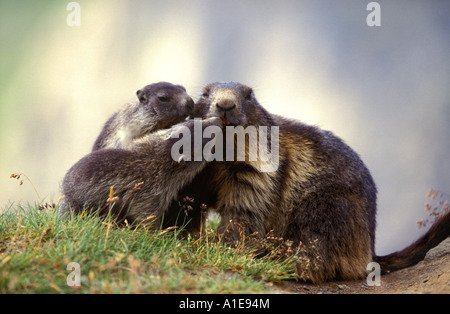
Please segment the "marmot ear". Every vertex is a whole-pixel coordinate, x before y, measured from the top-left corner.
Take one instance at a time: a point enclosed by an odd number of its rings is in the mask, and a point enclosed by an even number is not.
[[[147,97],[143,89],[141,89],[136,92],[138,98],[141,103],[146,103],[147,99]]]

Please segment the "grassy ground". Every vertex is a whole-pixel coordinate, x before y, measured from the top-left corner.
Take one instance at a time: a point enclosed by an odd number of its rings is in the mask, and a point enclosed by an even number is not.
[[[202,235],[194,236],[182,236],[180,230],[158,230],[141,227],[135,228],[115,226],[113,222],[100,219],[94,216],[77,216],[64,220],[58,215],[57,210],[38,210],[38,206],[26,208],[16,206],[0,215],[0,293],[250,293],[267,292],[272,283],[297,277],[294,272],[295,257],[281,260],[271,256],[255,259],[252,251],[244,246],[232,248],[224,244],[211,227],[206,228]],[[74,283],[80,282],[81,287],[70,287],[68,281]]]

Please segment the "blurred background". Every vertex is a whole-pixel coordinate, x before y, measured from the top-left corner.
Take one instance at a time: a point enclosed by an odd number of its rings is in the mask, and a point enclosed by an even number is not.
[[[270,111],[333,131],[358,152],[371,171],[379,189],[378,204],[377,254],[386,254],[404,247],[426,230],[417,228],[416,221],[428,217],[423,208],[430,188],[450,194],[450,1],[377,1],[381,7],[381,27],[369,27],[366,22],[368,1],[355,0],[273,1],[253,0],[209,1],[167,1],[115,0],[77,1],[81,9],[81,26],[70,27],[67,23],[69,1],[55,0],[0,1],[0,208],[5,209],[14,204],[57,201],[60,185],[66,171],[90,150],[106,119],[126,102],[134,100],[136,90],[149,83],[165,81],[184,85],[195,100],[204,85],[214,81],[238,81],[254,87],[259,102]],[[11,173],[24,173],[30,178],[37,192],[27,180],[20,186],[19,181],[9,178]]]

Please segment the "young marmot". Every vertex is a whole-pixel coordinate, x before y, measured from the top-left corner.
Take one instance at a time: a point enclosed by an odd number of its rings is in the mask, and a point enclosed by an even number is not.
[[[188,230],[195,231],[200,228],[201,220],[200,206],[209,199],[200,197],[194,202],[183,193],[178,198],[177,191],[192,181],[192,177],[201,178],[197,171],[204,168],[205,162],[197,162],[192,164],[176,163],[171,158],[171,146],[174,141],[170,136],[174,130],[183,125],[192,127],[193,121],[187,122],[171,129],[165,129],[189,118],[201,116],[205,110],[196,105],[183,86],[162,82],[146,86],[137,92],[139,102],[131,103],[124,106],[108,120],[94,145],[92,153],[82,159],[69,170],[64,179],[61,190],[65,196],[60,206],[63,215],[71,212],[78,213],[84,209],[99,210],[102,215],[110,211],[121,220],[127,219],[129,223],[153,215],[158,216],[156,220],[164,226],[170,226],[189,223]],[[114,195],[113,200],[108,200],[108,195],[112,191]],[[195,186],[205,184],[199,181]],[[203,123],[213,123],[211,119]],[[191,189],[187,186],[186,191]]]
[[[164,82],[160,82],[146,86],[136,92],[138,101],[132,102],[125,105],[108,119],[103,128],[93,147],[93,151],[105,148],[129,148],[134,140],[156,131],[170,127],[185,120],[189,115],[193,115],[195,107],[194,102],[190,96],[186,93],[186,89],[182,86]]]
[[[334,279],[356,279],[365,275],[368,263],[374,260],[380,263],[382,271],[397,269],[411,265],[423,259],[427,251],[447,237],[450,232],[450,213],[441,218],[422,238],[402,251],[383,257],[375,256],[376,200],[377,189],[369,171],[356,153],[340,139],[330,132],[289,119],[268,113],[256,100],[254,92],[250,87],[234,82],[207,85],[198,104],[209,109],[208,117],[220,117],[224,123],[223,128],[241,127],[245,128],[253,126],[260,137],[270,133],[274,141],[268,150],[277,151],[276,166],[270,171],[261,171],[261,166],[268,162],[259,155],[257,160],[248,160],[249,147],[257,144],[246,141],[246,160],[216,161],[209,166],[213,168],[210,175],[211,184],[217,191],[217,202],[214,206],[223,219],[219,231],[228,231],[235,240],[239,240],[243,234],[254,234],[264,237],[268,234],[292,241],[294,246],[312,243],[316,249],[304,254],[317,266],[307,270],[306,278],[316,283]],[[269,128],[279,127],[279,141],[269,130],[263,134],[260,130],[265,126]],[[223,132],[225,137],[233,136],[231,143],[238,137],[228,132]]]

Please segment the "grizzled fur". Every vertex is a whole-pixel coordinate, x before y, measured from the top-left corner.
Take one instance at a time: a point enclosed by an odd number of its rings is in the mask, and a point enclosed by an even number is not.
[[[215,208],[222,217],[220,231],[230,233],[233,240],[239,240],[243,228],[246,234],[257,233],[261,238],[269,233],[293,242],[293,246],[314,243],[315,249],[313,253],[305,253],[307,258],[313,260],[316,267],[308,270],[307,278],[315,283],[335,279],[356,279],[365,275],[367,264],[375,258],[383,262],[380,266],[388,268],[391,263],[375,256],[376,200],[377,189],[369,171],[356,153],[339,138],[330,132],[289,119],[268,113],[257,101],[251,87],[232,82],[226,83],[221,82],[211,84],[205,87],[202,97],[198,102],[202,107],[209,108],[208,117],[220,117],[225,125],[258,126],[279,126],[279,164],[277,170],[272,172],[261,172],[259,166],[260,161],[217,161],[210,164],[212,186],[217,194],[217,202]],[[441,224],[437,233],[441,239],[449,234],[448,218],[446,224]],[[441,241],[433,236],[438,244]],[[229,221],[238,223],[238,227]]]
[[[180,210],[178,201],[183,202],[178,197],[180,191],[193,182],[194,178],[199,177],[206,165],[206,161],[196,161],[189,162],[173,160],[171,155],[172,145],[180,139],[170,137],[181,126],[186,126],[193,132],[194,120],[188,120],[171,128],[154,132],[134,141],[132,147],[128,149],[108,148],[95,151],[84,157],[70,169],[63,180],[62,191],[65,196],[62,207],[62,215],[70,212],[79,213],[85,208],[99,211],[103,215],[110,213],[122,221],[126,219],[129,223],[138,222],[146,222],[147,217],[156,216],[152,220],[157,227],[166,227],[183,224],[192,219],[193,223],[189,224],[188,230],[195,231],[200,228],[201,219],[199,210],[192,217]],[[210,125],[220,125],[220,119],[216,118],[204,119],[201,126],[204,128]],[[113,187],[114,195],[113,205],[109,206],[108,200],[111,187]]]
[[[128,148],[134,140],[156,131],[164,129],[183,121],[190,115],[194,114],[194,102],[188,94],[183,86],[163,82],[148,85],[136,92],[138,101],[132,102],[125,105],[106,122],[102,130],[93,147],[93,151],[105,148]]]

